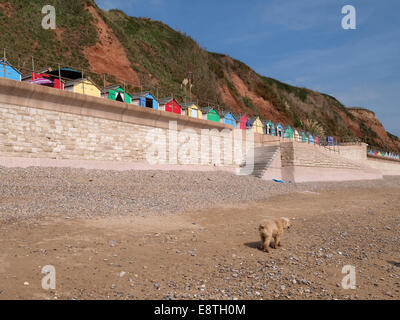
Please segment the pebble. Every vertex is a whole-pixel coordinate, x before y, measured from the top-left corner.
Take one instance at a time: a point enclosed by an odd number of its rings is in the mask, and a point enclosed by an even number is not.
[[[126,171],[94,170],[67,168],[42,168],[38,167],[20,168],[10,168],[0,167],[2,178],[0,193],[4,199],[10,199],[2,203],[2,209],[0,215],[16,218],[36,217],[61,214],[65,216],[65,212],[71,212],[75,217],[80,215],[87,217],[89,207],[91,217],[97,216],[101,217],[124,214],[142,216],[146,210],[162,214],[169,213],[181,213],[194,207],[198,209],[205,208],[221,203],[238,203],[246,201],[257,201],[264,200],[271,196],[297,191],[326,190],[351,186],[372,187],[399,186],[397,177],[388,177],[381,181],[360,181],[296,184],[278,184],[249,176],[239,176],[226,172],[152,171]],[[17,201],[28,194],[37,201]],[[135,192],[133,197],[131,191],[141,185],[140,192]],[[183,190],[191,197],[182,197]],[[238,192],[237,185],[241,186],[240,190],[246,190],[246,192]],[[92,180],[97,183],[81,183]],[[158,196],[167,193],[167,198]],[[219,190],[211,193],[210,190]],[[54,195],[64,195],[59,197]]]
[[[116,241],[112,240],[111,241],[110,239],[109,244],[111,247],[115,247],[116,243]]]

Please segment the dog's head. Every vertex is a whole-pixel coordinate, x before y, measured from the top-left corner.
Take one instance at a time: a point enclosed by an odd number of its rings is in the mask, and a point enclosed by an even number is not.
[[[290,229],[291,225],[291,223],[289,219],[284,217],[282,218],[281,219],[283,223],[283,228],[286,229]]]

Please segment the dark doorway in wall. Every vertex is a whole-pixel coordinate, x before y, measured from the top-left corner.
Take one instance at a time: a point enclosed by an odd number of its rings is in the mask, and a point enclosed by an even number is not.
[[[117,101],[124,102],[124,100],[122,94],[123,93],[117,93],[116,100]]]
[[[146,98],[146,108],[151,108],[152,110],[153,106],[153,100],[149,98]]]

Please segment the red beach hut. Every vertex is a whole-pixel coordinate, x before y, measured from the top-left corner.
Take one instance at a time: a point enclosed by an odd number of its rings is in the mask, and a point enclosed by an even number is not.
[[[249,119],[248,119],[247,115],[243,114],[233,114],[234,119],[235,117],[236,123],[236,128],[240,128],[242,130],[246,130],[247,128],[247,123]]]
[[[159,100],[159,110],[166,111],[164,112],[169,112],[177,114],[182,114],[182,109],[178,102],[173,98],[163,98]]]

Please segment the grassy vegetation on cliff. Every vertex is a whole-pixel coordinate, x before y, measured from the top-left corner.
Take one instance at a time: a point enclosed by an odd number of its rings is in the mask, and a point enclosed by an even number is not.
[[[92,24],[93,17],[85,10],[85,1],[79,0],[37,0],[33,1],[29,0],[10,0],[6,2],[11,5],[8,9],[0,8],[0,12],[4,13],[0,16],[0,42],[1,48],[7,48],[7,55],[9,60],[15,65],[25,68],[24,73],[32,69],[31,56],[38,57],[35,69],[43,68],[48,66],[49,62],[60,62],[66,65],[81,66],[85,68],[89,67],[88,62],[85,57],[82,50],[84,46],[92,45],[97,42],[97,33],[96,29]],[[41,11],[43,6],[48,4],[53,5],[56,9],[56,21],[58,30],[63,33],[63,39],[68,39],[68,41],[63,41],[58,38],[57,33],[52,30],[44,30],[41,23],[44,16]],[[86,2],[93,3],[91,0]]]

